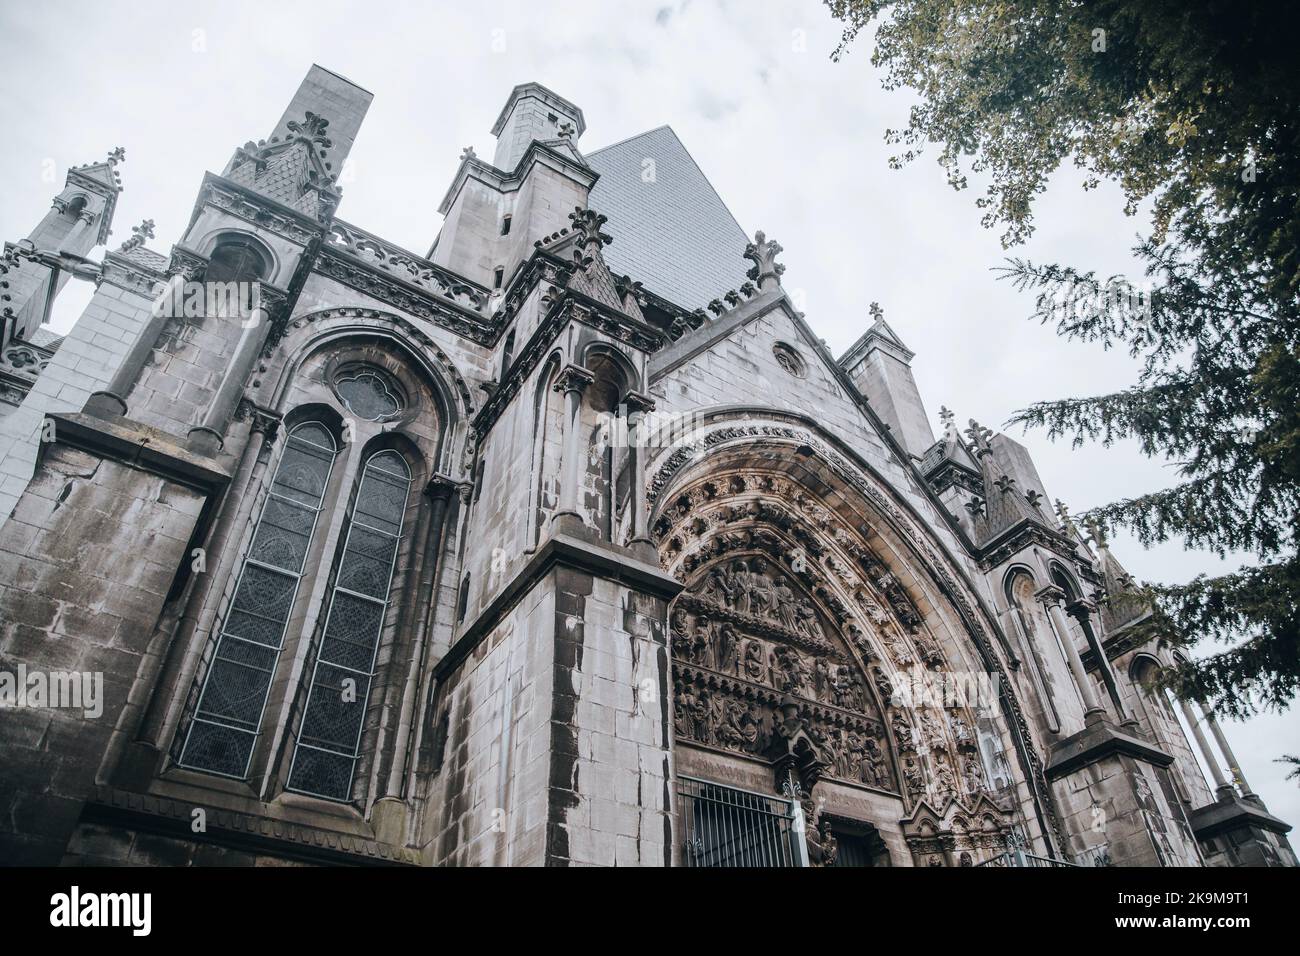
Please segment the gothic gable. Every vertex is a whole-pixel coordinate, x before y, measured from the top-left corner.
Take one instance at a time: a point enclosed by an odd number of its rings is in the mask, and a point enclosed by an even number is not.
[[[703,408],[730,405],[762,405],[815,417],[860,451],[867,447],[887,455],[887,443],[876,434],[874,426],[829,357],[808,331],[806,325],[792,313],[789,301],[782,297],[763,305],[762,298],[737,308],[734,324],[730,316],[715,318],[651,361],[652,392],[663,397],[662,410]],[[708,344],[682,356],[680,347],[692,340]]]

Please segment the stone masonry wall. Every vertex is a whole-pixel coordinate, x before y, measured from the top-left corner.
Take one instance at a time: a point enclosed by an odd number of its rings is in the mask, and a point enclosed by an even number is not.
[[[93,392],[105,388],[150,318],[151,301],[147,297],[106,282],[101,285],[19,408],[0,422],[0,526],[9,515],[32,476],[44,418],[47,412],[79,411]]]
[[[672,842],[665,602],[579,571],[560,567],[545,575],[446,681],[439,695],[447,715],[447,738],[441,766],[431,797],[425,831],[431,862],[448,864],[571,865],[669,865]]]
[[[20,663],[32,671],[102,674],[102,715],[91,719],[78,709],[18,709],[4,714],[0,745],[0,857],[11,863],[58,863],[103,759],[110,736],[144,656],[146,646],[205,499],[201,493],[127,466],[58,444],[50,446],[18,508],[0,531],[0,669],[15,674]]]

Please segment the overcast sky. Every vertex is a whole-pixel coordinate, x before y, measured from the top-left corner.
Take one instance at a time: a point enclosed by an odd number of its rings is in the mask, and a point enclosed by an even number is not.
[[[1006,255],[996,234],[980,228],[975,189],[954,193],[930,154],[900,172],[888,169],[884,129],[905,126],[910,94],[882,92],[866,38],[838,65],[829,60],[840,31],[819,2],[572,2],[481,0],[473,3],[95,2],[0,5],[0,50],[10,80],[0,111],[6,142],[0,153],[0,239],[24,237],[45,213],[69,166],[100,160],[116,145],[127,149],[113,246],[145,217],[156,221],[155,249],[164,252],[181,236],[204,170],[220,171],[237,144],[267,136],[313,61],[367,88],[376,97],[355,145],[340,216],[420,254],[427,250],[440,225],[437,209],[466,145],[492,156],[491,125],[514,84],[536,79],[582,107],[589,127],[578,145],[587,152],[665,123],[672,126],[747,232],[763,229],[784,246],[785,287],[801,297],[808,320],[838,356],[869,326],[868,303],[879,301],[891,326],[917,355],[912,365],[935,429],[940,404],[996,430],[1016,410],[1036,400],[1110,391],[1133,383],[1135,366],[1126,356],[1063,340],[1027,319],[1032,303],[989,272]],[[1109,185],[1086,195],[1071,169],[1059,175],[1036,207],[1037,234],[1015,254],[1113,272],[1134,272],[1128,250],[1141,223],[1123,216],[1121,195]],[[1143,459],[1132,446],[1074,450],[1014,431],[1031,448],[1049,493],[1076,510],[1173,484],[1169,465]],[[1300,824],[1300,790],[1273,757],[1300,750],[1300,710],[1227,727],[1248,779],[1276,815]],[[1122,533],[1111,542],[1115,553],[1140,580],[1180,580],[1237,566],[1173,543],[1147,552]],[[55,331],[66,331],[89,296],[89,286],[71,287],[56,310]]]

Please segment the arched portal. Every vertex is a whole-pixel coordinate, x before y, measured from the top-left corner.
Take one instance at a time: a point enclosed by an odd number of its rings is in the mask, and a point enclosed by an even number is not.
[[[677,771],[690,785],[682,812],[696,815],[697,795],[726,782],[752,794],[784,792],[804,799],[811,858],[836,859],[835,845],[854,830],[877,832],[893,861],[917,861],[906,826],[923,806],[929,826],[943,827],[979,800],[998,808],[998,829],[965,848],[979,861],[1015,830],[1040,833],[1032,789],[1006,756],[1016,745],[1003,705],[1010,690],[976,650],[963,615],[903,532],[808,443],[789,432],[776,442],[757,440],[757,429],[734,429],[709,452],[708,436],[691,448],[661,456],[652,476],[653,528],[663,566],[687,585],[671,609]],[[692,838],[693,819],[681,820],[689,842]]]

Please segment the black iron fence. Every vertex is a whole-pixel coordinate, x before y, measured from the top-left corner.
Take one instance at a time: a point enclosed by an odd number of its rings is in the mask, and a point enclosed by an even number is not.
[[[794,867],[807,865],[802,832],[801,813],[792,801],[686,777],[679,777],[677,790],[680,816],[684,835],[683,864],[695,867]]]

